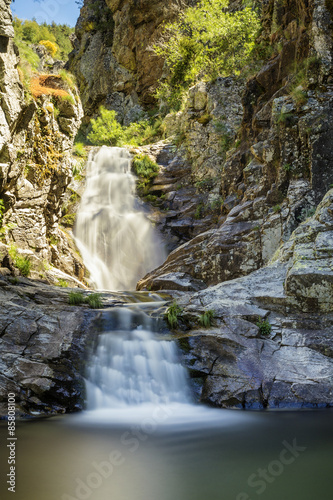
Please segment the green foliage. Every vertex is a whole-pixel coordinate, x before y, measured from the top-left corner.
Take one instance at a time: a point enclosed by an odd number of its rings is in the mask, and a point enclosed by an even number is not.
[[[307,95],[301,86],[298,86],[291,89],[290,94],[295,102],[297,106],[303,106],[307,101],[308,100]]]
[[[95,294],[91,294],[86,297],[85,301],[90,307],[94,309],[98,309],[102,307],[101,295],[97,293],[93,293]]]
[[[99,110],[100,114],[97,118],[91,120],[91,125],[92,129],[87,137],[90,142],[95,145],[99,145],[120,146],[124,144],[125,138],[124,132],[123,128],[119,122],[117,122],[116,117],[117,113],[113,110],[108,110],[102,106],[101,106]]]
[[[88,304],[91,308],[96,309],[100,308],[102,307],[102,303],[100,294],[96,293],[90,294],[86,298],[82,292],[70,292],[68,297],[68,301],[70,305],[75,305]]]
[[[68,227],[73,227],[75,223],[76,217],[76,213],[70,213],[72,214],[67,214],[62,217],[61,222],[63,226]]]
[[[61,279],[58,279],[58,280],[57,286],[64,287],[62,288],[67,288],[69,286],[67,281],[63,279],[59,278]]]
[[[9,277],[8,279],[11,284],[15,285],[19,283],[19,279],[16,277]]]
[[[292,170],[293,168],[291,164],[287,163],[283,165],[283,169],[287,172],[293,171]]]
[[[122,146],[126,145],[139,146],[153,142],[155,138],[160,138],[164,136],[165,132],[165,128],[161,119],[143,119],[137,122],[132,122],[128,127],[124,127],[116,120],[117,114],[114,110],[108,110],[101,105],[99,111],[100,115],[95,119],[91,119],[91,131],[88,135],[87,138],[91,144],[96,145]]]
[[[22,275],[26,277],[30,274],[31,266],[31,262],[29,257],[25,257],[19,254],[15,245],[11,245],[10,249],[9,250],[9,254],[13,261],[15,267],[19,270]]]
[[[195,211],[194,218],[197,220],[201,219],[204,215],[204,203],[200,202],[197,206]]]
[[[278,204],[274,206],[273,205],[272,209],[274,213],[280,213],[281,211],[281,206]]]
[[[70,292],[68,297],[68,301],[70,305],[79,305],[85,303],[85,298],[82,292]]]
[[[76,88],[75,77],[70,73],[64,69],[62,69],[59,71],[59,75],[63,81],[64,82],[66,83],[71,90],[73,90]]]
[[[221,210],[224,201],[222,196],[219,196],[217,199],[213,200],[210,204],[210,209],[213,211],[217,210]]]
[[[48,41],[58,46],[57,57],[63,60],[67,60],[69,52],[71,52],[72,48],[69,37],[74,31],[74,29],[65,24],[59,25],[55,23],[49,24],[45,23],[39,24],[34,20],[21,20],[15,17],[13,22],[15,34],[15,44],[19,41],[23,42],[26,44],[36,44],[42,41]]]
[[[271,325],[268,321],[263,319],[264,318],[260,318],[256,325],[259,329],[259,333],[262,335],[268,335],[271,333],[271,329],[272,329]]]
[[[157,176],[159,171],[159,166],[154,161],[150,159],[148,155],[144,155],[140,154],[141,155],[136,155],[133,159],[132,163],[132,167],[135,173],[140,177],[147,180],[151,180]]]
[[[84,158],[88,157],[87,156],[87,151],[83,143],[81,142],[77,142],[73,147],[73,153],[77,156]]]
[[[315,214],[316,210],[316,208],[315,207],[309,208],[303,208],[301,211],[300,216],[300,220],[301,222],[306,220],[307,219],[311,217]]]
[[[208,310],[199,316],[199,323],[202,327],[207,328],[211,326],[212,326],[212,324],[215,312],[214,310]]]
[[[214,79],[221,75],[239,74],[250,59],[253,50],[260,25],[258,15],[250,6],[235,12],[228,11],[229,0],[201,0],[197,5],[186,10],[180,20],[166,25],[164,33],[164,41],[154,46],[155,53],[165,58],[169,69],[169,75],[166,81],[160,83],[157,93],[157,97],[168,103],[171,109],[179,109],[183,92],[200,79]]]
[[[291,125],[295,117],[294,116],[292,113],[285,111],[282,109],[276,120],[278,124],[280,124]]]
[[[169,325],[172,329],[176,328],[178,325],[179,318],[181,317],[183,311],[181,307],[175,302],[174,303],[170,305],[165,314],[165,316]]]

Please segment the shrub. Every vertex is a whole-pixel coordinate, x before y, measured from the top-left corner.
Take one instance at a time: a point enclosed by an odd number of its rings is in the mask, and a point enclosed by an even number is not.
[[[13,261],[15,267],[19,270],[22,275],[23,276],[27,277],[30,273],[31,267],[31,262],[29,257],[25,256],[19,254],[15,245],[11,245],[10,249],[9,250],[9,254]]]
[[[42,74],[32,78],[30,84],[30,90],[32,94],[35,98],[39,97],[43,95],[51,95],[57,97],[64,98],[69,97],[68,92],[61,88],[60,84],[61,80],[60,76],[54,75]]]
[[[48,41],[57,46],[57,57],[63,60],[67,60],[69,52],[71,52],[72,48],[69,37],[74,31],[74,29],[65,24],[58,24],[54,23],[50,24],[43,23],[39,24],[34,20],[21,20],[15,17],[13,23],[15,34],[15,44],[19,41],[23,42],[28,45],[38,43],[41,41]]]
[[[117,122],[116,117],[117,113],[112,110],[108,110],[101,106],[99,110],[100,116],[95,119],[91,119],[91,125],[92,129],[87,137],[90,142],[95,145],[100,145],[119,146],[123,144],[124,140],[124,132],[122,126]]]
[[[248,7],[235,12],[228,11],[229,0],[202,0],[193,7],[189,7],[178,21],[165,25],[164,40],[153,47],[156,54],[165,58],[170,71],[169,77],[165,81],[161,82],[157,91],[157,97],[167,102],[172,109],[179,109],[181,99],[183,92],[200,79],[214,79],[220,75],[225,76],[239,73],[250,59],[253,50],[260,25],[258,16],[254,10]]]
[[[181,307],[176,303],[175,302],[171,305],[170,305],[165,314],[165,316],[169,325],[172,329],[177,327],[178,325],[178,321],[181,316],[183,311]]]
[[[113,110],[108,110],[102,106],[99,109],[100,116],[91,120],[91,131],[88,135],[87,138],[91,144],[96,145],[122,146],[126,145],[139,146],[153,142],[154,138],[164,136],[165,130],[161,119],[153,119],[147,120],[145,119],[129,124],[128,127],[123,127],[117,120],[117,113]]]
[[[271,333],[271,329],[272,329],[271,325],[268,321],[263,319],[264,318],[260,318],[256,325],[259,329],[259,333],[262,335],[268,335]]]
[[[54,43],[49,40],[42,40],[38,42],[40,43],[39,44],[44,46],[49,53],[54,58],[58,50],[58,48],[57,44]]]
[[[135,173],[140,177],[145,179],[150,180],[154,178],[158,175],[159,170],[159,166],[154,161],[150,159],[148,155],[144,155],[136,155],[133,159],[132,163],[132,167]]]
[[[214,310],[208,310],[199,316],[199,323],[202,327],[206,328],[211,326],[213,321],[214,314]]]

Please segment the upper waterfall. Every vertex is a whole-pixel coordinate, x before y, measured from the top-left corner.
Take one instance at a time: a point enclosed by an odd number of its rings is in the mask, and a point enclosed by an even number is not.
[[[135,207],[135,178],[130,169],[131,161],[131,156],[127,149],[103,146],[98,152],[90,154],[87,166],[87,185],[81,201],[76,220],[75,233],[76,242],[92,280],[98,289],[121,290],[135,289],[137,281],[149,271],[161,264],[165,258],[165,252],[144,213]]]

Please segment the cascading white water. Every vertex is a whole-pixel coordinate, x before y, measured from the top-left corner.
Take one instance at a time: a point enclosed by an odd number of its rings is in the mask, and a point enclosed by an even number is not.
[[[125,308],[115,309],[109,313],[117,317],[117,325],[115,330],[104,333],[99,336],[97,348],[89,364],[86,384],[87,388],[87,405],[89,410],[112,408],[145,404],[166,405],[173,403],[189,403],[187,375],[185,370],[179,362],[175,342],[158,340],[151,331],[148,316],[145,315],[144,324],[135,328],[131,328],[135,312]]]
[[[102,147],[97,154],[90,155],[87,167],[87,183],[77,216],[75,232],[76,241],[92,280],[98,289],[121,290],[134,289],[138,280],[148,272],[162,263],[165,258],[165,253],[143,213],[135,208],[135,178],[130,171],[131,156],[125,149]],[[87,372],[87,406],[89,410],[100,410],[157,405],[185,404],[189,402],[188,386],[186,372],[179,362],[177,355],[177,348],[174,342],[157,339],[153,333],[150,318],[141,311],[137,320],[139,305],[130,307],[116,308],[106,313],[113,326],[104,328],[98,338],[97,347],[90,360]],[[156,307],[162,306],[160,301]]]
[[[120,148],[103,146],[96,154],[91,153],[87,166],[87,185],[78,211],[75,228],[75,238],[85,264],[90,273],[91,279],[98,289],[121,290],[135,289],[138,280],[165,260],[165,252],[144,214],[135,208],[135,178],[130,172],[131,156],[126,149]]]

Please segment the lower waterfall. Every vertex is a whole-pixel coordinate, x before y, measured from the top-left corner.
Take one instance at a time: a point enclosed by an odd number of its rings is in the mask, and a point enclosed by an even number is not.
[[[175,342],[166,340],[159,340],[152,331],[152,320],[145,314],[125,307],[112,309],[108,313],[113,321],[113,327],[111,331],[105,331],[99,335],[96,348],[90,359],[87,372],[87,406],[89,410],[118,408],[145,404],[160,405],[166,405],[174,403],[185,403],[190,402],[186,369],[180,364]]]
[[[131,161],[131,156],[127,150],[122,148],[103,146],[98,152],[90,154],[87,166],[87,183],[78,212],[74,231],[76,242],[90,275],[91,280],[98,289],[106,289],[115,291],[135,289],[137,281],[159,265],[165,260],[166,254],[152,226],[143,213],[136,207],[135,192],[135,178],[130,169]]]

